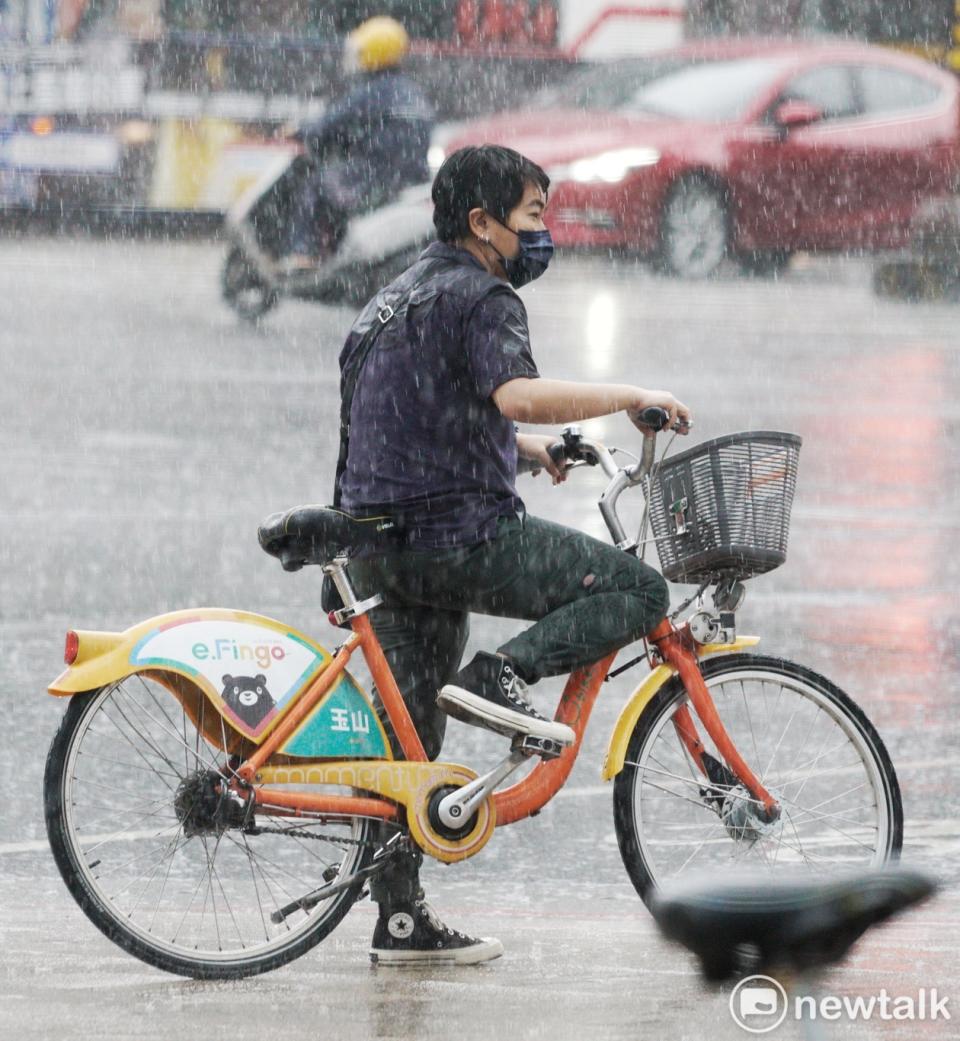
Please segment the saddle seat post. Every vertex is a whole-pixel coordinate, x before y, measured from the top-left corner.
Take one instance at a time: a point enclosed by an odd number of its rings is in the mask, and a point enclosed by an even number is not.
[[[364,614],[383,603],[382,597],[377,593],[363,600],[359,599],[348,572],[349,558],[341,553],[322,566],[322,572],[331,578],[342,602],[342,607],[331,612],[338,625],[343,624],[351,619]]]

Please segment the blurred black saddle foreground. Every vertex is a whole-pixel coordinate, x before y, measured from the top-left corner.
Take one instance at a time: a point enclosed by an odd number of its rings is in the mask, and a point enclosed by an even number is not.
[[[786,880],[771,878],[770,874],[745,873],[725,882],[702,876],[673,884],[658,891],[651,910],[664,936],[687,947],[698,956],[705,979],[716,982],[750,973],[777,970],[808,972],[842,960],[852,946],[868,929],[932,895],[938,886],[929,876],[900,866],[818,881],[802,878]]]

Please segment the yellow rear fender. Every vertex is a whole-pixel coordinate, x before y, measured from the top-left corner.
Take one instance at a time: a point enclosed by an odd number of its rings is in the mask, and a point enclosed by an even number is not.
[[[68,637],[69,666],[48,688],[52,695],[65,696],[100,689],[133,674],[146,674],[171,690],[194,720],[211,716],[200,713],[200,702],[204,699],[215,707],[214,722],[222,717],[232,731],[260,745],[300,694],[333,659],[330,653],[307,637],[268,617],[225,609],[199,609],[172,613],[152,618],[121,633],[80,631]],[[334,756],[392,759],[386,735],[369,698],[346,670],[278,751],[300,761]]]
[[[612,733],[602,769],[602,780],[612,780],[623,769],[630,740],[638,720],[659,691],[675,674],[676,670],[669,665],[661,664],[655,668],[640,686],[632,694],[622,710]],[[755,646],[760,642],[758,637],[742,636],[730,644],[707,644],[698,648],[698,656],[726,653],[734,653]]]
[[[50,695],[69,695],[102,687],[132,673],[151,670],[171,671],[187,677],[204,689],[220,694],[225,676],[264,675],[276,701],[289,687],[307,675],[318,671],[332,658],[328,651],[278,621],[247,612],[208,608],[174,612],[151,618],[123,632],[76,631],[76,650],[68,667],[48,688]]]

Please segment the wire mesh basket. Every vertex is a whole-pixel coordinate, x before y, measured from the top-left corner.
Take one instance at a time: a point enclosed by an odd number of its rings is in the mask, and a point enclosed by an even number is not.
[[[665,460],[654,473],[650,489],[649,513],[664,576],[670,581],[693,583],[713,582],[725,578],[745,579],[772,570],[785,562],[801,437],[790,433],[761,431],[736,433],[717,438]]]

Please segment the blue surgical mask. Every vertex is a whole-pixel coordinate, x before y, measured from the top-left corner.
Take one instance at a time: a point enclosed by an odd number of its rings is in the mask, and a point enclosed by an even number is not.
[[[520,251],[516,257],[508,258],[500,254],[508,280],[514,288],[519,288],[539,277],[546,271],[554,252],[554,244],[549,230],[526,230],[516,231],[500,221],[496,221],[519,237]]]

